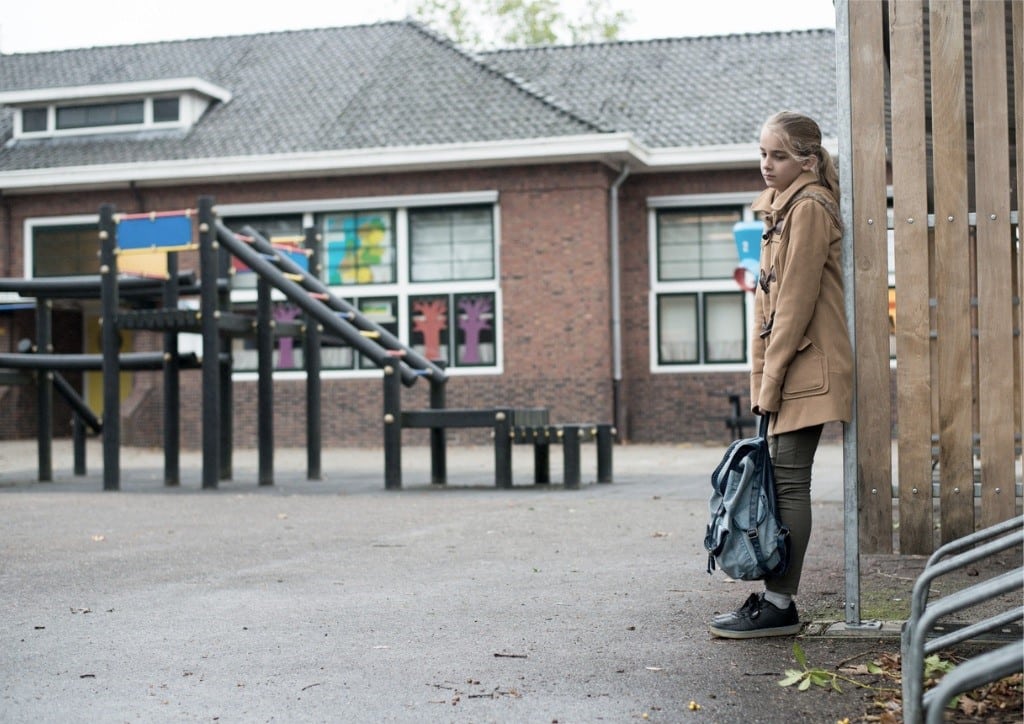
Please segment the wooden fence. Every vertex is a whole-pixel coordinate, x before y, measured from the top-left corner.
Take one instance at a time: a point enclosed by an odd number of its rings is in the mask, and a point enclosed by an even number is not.
[[[1024,129],[1024,1],[1011,0],[850,0],[836,7],[848,13],[845,23],[849,78],[848,97],[849,129],[848,229],[852,239],[853,325],[857,364],[856,420],[847,440],[855,440],[860,553],[924,554],[942,543],[1017,514],[1022,413],[1024,337],[1021,333],[1021,281],[1024,277],[1018,221],[1024,202]],[[895,381],[895,411],[889,390]]]

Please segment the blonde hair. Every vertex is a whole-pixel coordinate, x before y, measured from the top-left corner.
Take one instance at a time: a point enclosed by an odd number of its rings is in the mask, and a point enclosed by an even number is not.
[[[821,144],[822,136],[820,128],[816,122],[808,116],[792,111],[782,111],[773,115],[766,120],[763,127],[777,135],[785,150],[796,160],[802,164],[812,159],[816,160],[815,169],[819,183],[830,191],[837,201],[840,196],[838,173],[834,162],[829,152]]]

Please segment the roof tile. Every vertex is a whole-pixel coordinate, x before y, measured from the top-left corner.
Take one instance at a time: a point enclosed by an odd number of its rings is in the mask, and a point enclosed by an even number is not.
[[[611,132],[630,132],[649,148],[750,143],[765,115],[788,106],[818,117],[826,135],[835,135],[835,40],[831,30],[543,47],[470,54],[416,22],[407,20],[367,25],[0,56],[0,92],[21,90],[197,77],[231,91],[231,101],[214,104],[190,131],[109,134],[12,142],[12,109],[0,109],[0,171],[106,164],[519,140]]]

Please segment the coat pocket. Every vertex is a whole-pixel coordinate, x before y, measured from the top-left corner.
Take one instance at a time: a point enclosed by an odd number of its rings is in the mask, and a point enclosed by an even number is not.
[[[823,394],[827,392],[829,386],[828,363],[826,355],[805,336],[799,346],[796,354],[788,369],[782,388],[782,400]]]

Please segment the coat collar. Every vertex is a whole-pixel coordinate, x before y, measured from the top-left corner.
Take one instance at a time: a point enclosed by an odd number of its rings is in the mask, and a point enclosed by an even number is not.
[[[782,192],[768,188],[752,204],[752,211],[764,213],[766,218],[771,217],[781,216],[780,212],[785,209],[796,194],[808,185],[817,184],[819,179],[814,171],[804,171]]]

